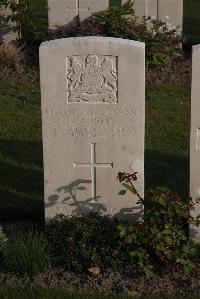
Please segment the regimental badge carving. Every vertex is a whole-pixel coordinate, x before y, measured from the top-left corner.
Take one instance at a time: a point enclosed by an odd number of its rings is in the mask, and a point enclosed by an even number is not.
[[[117,57],[113,56],[91,55],[83,55],[81,56],[77,56],[67,57],[67,102],[72,103],[76,102],[85,103],[118,103],[117,96]]]

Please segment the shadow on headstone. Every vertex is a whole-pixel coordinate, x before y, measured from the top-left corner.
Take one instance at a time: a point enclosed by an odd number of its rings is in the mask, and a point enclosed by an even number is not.
[[[87,29],[87,25],[90,21],[94,20],[95,16],[94,14],[93,16],[91,16],[82,21],[81,22],[77,16],[70,22],[64,25],[55,25],[54,28],[50,28],[49,31],[51,37],[61,38],[66,37],[66,35],[67,33],[73,34],[72,36],[76,36],[76,33],[79,31],[82,26],[83,28],[85,24]],[[94,29],[94,34],[92,35],[96,35],[95,28]],[[79,33],[77,35],[78,36],[81,34]],[[84,31],[87,33],[87,30]]]
[[[82,179],[78,179],[67,185],[63,186],[60,187],[55,190],[55,193],[48,197],[48,203],[46,203],[46,208],[51,207],[57,204],[65,205],[65,204],[71,207],[72,213],[73,214],[86,214],[91,212],[95,212],[99,214],[106,211],[106,209],[105,205],[97,201],[100,197],[99,195],[95,198],[90,197],[92,198],[78,199],[77,196],[77,191],[81,191],[86,190],[88,184],[91,184],[91,180]],[[62,199],[60,195],[62,193],[68,195]],[[69,203],[67,202],[70,201]]]
[[[186,200],[189,198],[189,157],[178,156],[167,153],[163,153],[158,151],[146,150],[145,153],[145,181],[146,183],[145,190],[154,189],[157,187],[165,187],[172,191],[176,192]]]
[[[114,218],[121,219],[127,221],[134,222],[137,218],[137,220],[141,217],[142,213],[142,207],[138,205],[138,207],[127,208],[123,208],[117,213],[111,216],[107,211],[106,205],[99,202],[100,196],[96,196],[96,198],[92,198],[80,199],[77,198],[77,191],[86,190],[88,184],[91,184],[91,180],[78,179],[65,186],[62,186],[56,189],[54,194],[48,197],[48,201],[45,207],[48,208],[60,204],[62,208],[67,207],[71,208],[71,214],[76,215],[82,215],[92,213],[96,213],[100,215],[106,214],[108,216]],[[67,196],[62,199],[60,195],[63,191]],[[80,191],[79,196],[80,198]],[[116,192],[117,195],[117,189]]]
[[[0,168],[0,222],[29,220],[36,221],[40,221],[44,219],[43,190],[43,181],[42,158],[42,147],[41,143],[21,141],[19,140],[6,140],[0,139],[0,155],[1,159]]]

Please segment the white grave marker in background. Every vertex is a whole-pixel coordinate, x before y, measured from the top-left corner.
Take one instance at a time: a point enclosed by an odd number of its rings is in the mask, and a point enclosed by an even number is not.
[[[63,26],[73,24],[76,17],[80,17],[80,22],[89,17],[93,14],[108,9],[109,5],[109,0],[48,0],[48,8],[49,24],[49,28],[51,29],[55,29],[61,26]]]
[[[134,8],[136,15],[140,17],[144,16],[148,17],[149,16],[162,21],[170,24],[174,26],[179,26],[179,30],[182,31],[183,21],[183,0],[135,0]],[[128,1],[126,0],[122,0],[122,4],[123,4]]]

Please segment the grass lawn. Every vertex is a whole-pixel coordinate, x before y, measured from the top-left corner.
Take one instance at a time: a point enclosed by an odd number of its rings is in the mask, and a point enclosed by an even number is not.
[[[40,100],[40,95],[38,86],[25,85],[8,82],[1,82],[0,85],[0,169],[0,217],[1,221],[6,220],[12,220],[24,218],[29,218],[36,219],[41,218],[43,211],[42,200],[43,202],[43,183],[42,160],[41,131]]]
[[[43,218],[43,176],[42,153],[41,123],[39,86],[35,85],[23,84],[6,81],[0,83],[0,217],[1,221],[10,220],[33,219],[37,220]],[[164,186],[177,191],[185,197],[188,191],[189,174],[188,163],[189,130],[190,102],[190,87],[159,86],[147,88],[146,103],[146,154],[145,161],[146,189],[153,188],[159,186]],[[119,190],[115,190],[117,195]]]
[[[146,134],[145,138],[146,142],[145,152],[146,154],[145,163],[146,189],[159,186],[163,186],[176,191],[186,198],[189,191],[189,142],[190,112],[190,87],[162,86],[152,87],[147,89],[146,100]]]
[[[184,25],[183,29],[184,31],[184,35],[187,44],[196,44],[200,43],[200,0],[184,0]]]

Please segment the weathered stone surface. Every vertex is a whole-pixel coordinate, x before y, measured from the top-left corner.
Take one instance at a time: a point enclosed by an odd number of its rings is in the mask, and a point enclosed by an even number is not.
[[[178,26],[180,31],[182,31],[183,21],[183,0],[159,0],[158,5],[158,19],[163,20],[161,21],[166,22],[174,26]]]
[[[144,16],[150,16],[156,18],[157,18],[158,10],[157,4],[157,0],[136,0],[134,5],[134,9],[136,13],[136,15],[141,17]],[[124,3],[128,0],[124,0],[123,3]]]
[[[4,5],[0,5],[0,42],[9,42],[16,39],[17,38],[17,34],[15,31],[15,27],[16,25],[12,22],[7,22],[7,18],[11,13],[11,12],[8,7],[6,10]]]
[[[109,4],[108,0],[48,0],[48,6],[49,24],[49,28],[51,29],[55,29],[61,26],[69,25],[73,23],[77,16],[79,16],[81,22],[82,21],[89,17],[93,14],[102,11],[106,10],[109,6]]]
[[[179,26],[178,30],[182,31],[183,21],[183,0],[135,0],[135,4],[134,7],[136,14],[136,16],[150,16],[155,18],[156,19],[161,20],[170,24],[174,26]],[[128,0],[122,0],[122,3],[124,3]]]
[[[190,195],[194,202],[199,201],[200,197],[200,86],[199,82],[200,76],[200,45],[196,45],[198,46],[193,46],[193,60],[192,65],[193,63],[192,80],[192,87],[191,110],[191,131],[190,152]],[[190,235],[196,242],[200,243],[200,228],[196,229],[197,228],[191,226],[190,231]],[[191,211],[193,216],[197,216],[200,212],[200,204],[196,203],[196,207],[195,211]]]
[[[136,205],[137,198],[130,193],[124,196],[117,195],[121,187],[116,178],[119,171],[138,172],[138,181],[135,185],[142,196],[144,189],[144,159],[145,69],[145,51],[143,43],[121,39],[97,37],[82,37],[57,40],[43,43],[40,48],[41,91],[42,97],[43,136],[44,156],[45,191],[45,205],[46,217],[51,217],[61,213],[68,215],[76,213],[98,212],[100,214],[114,215],[120,218],[131,218],[138,219],[141,213],[141,208]]]

